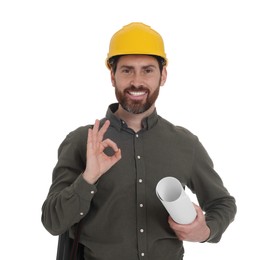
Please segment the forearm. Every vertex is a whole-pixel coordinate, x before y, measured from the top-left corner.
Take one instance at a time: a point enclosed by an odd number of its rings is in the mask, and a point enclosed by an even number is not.
[[[237,209],[236,205],[235,200],[232,196],[228,196],[223,198],[218,199],[215,201],[204,206],[204,209],[206,213],[205,216],[206,222],[210,229],[210,235],[207,241],[206,242],[216,243],[220,241],[222,235],[229,225],[234,219],[236,214]]]
[[[86,215],[89,210],[91,202],[96,191],[95,185],[91,185],[86,182],[81,175],[71,185],[59,191],[58,186],[56,185],[51,187],[50,191],[42,207],[42,222],[44,226],[50,233],[54,235],[58,235],[64,232],[73,225],[78,222]]]

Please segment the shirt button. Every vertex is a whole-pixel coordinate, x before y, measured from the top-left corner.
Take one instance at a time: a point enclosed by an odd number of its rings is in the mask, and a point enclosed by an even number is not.
[[[83,214],[83,212],[80,212],[81,217]]]
[[[91,194],[94,194],[94,191],[91,191]]]
[[[141,156],[138,155],[137,158],[140,159],[141,159]]]
[[[140,229],[140,232],[143,233],[144,231],[144,229]]]
[[[140,135],[136,134],[136,138],[140,137],[138,136]]]
[[[141,256],[145,256],[145,255],[142,251]]]
[[[143,204],[138,205],[142,208],[143,206]]]
[[[142,183],[144,181],[141,179],[139,179],[139,183]]]

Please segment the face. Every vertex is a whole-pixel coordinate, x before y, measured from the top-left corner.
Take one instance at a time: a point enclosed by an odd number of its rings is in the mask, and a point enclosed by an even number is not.
[[[115,88],[116,97],[120,105],[127,111],[134,114],[139,114],[144,112],[154,105],[157,98],[159,94],[160,86],[163,86],[166,80],[166,67],[163,68],[162,75],[160,72],[159,66],[156,58],[146,55],[127,55],[119,58],[117,65],[117,69],[115,73],[111,72],[111,78],[112,84]]]

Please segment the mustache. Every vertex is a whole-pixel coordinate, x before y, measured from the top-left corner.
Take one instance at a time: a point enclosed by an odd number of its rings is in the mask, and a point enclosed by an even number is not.
[[[140,91],[149,92],[149,89],[143,86],[139,86],[137,87],[132,85],[128,87],[124,90],[124,92],[135,91]]]

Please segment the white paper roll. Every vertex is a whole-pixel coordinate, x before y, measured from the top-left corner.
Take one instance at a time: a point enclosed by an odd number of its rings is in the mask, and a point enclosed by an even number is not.
[[[196,217],[196,211],[190,199],[184,190],[182,185],[179,180],[173,177],[165,177],[159,181],[156,187],[156,192],[157,196],[160,200],[174,221],[180,224],[189,224],[193,222]]]

